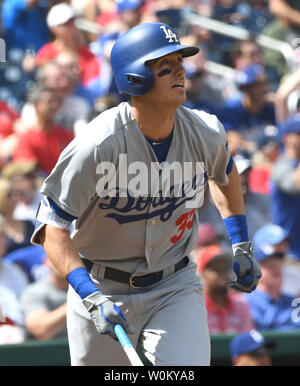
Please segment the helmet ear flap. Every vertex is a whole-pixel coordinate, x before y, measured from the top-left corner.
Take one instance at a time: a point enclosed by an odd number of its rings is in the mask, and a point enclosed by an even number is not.
[[[143,95],[151,89],[154,83],[154,76],[152,72],[153,71],[148,70],[146,75],[145,73],[140,75],[135,73],[126,73],[124,74],[127,82],[127,85],[130,89],[132,94],[130,95]]]
[[[135,75],[131,74],[126,74],[128,83],[131,87],[133,87],[137,85],[143,84],[143,78],[140,76]]]

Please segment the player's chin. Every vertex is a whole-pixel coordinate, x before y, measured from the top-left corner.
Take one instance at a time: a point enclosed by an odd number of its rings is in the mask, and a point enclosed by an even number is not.
[[[186,93],[184,88],[181,89],[179,88],[177,89],[172,89],[172,98],[171,98],[175,105],[176,104],[180,105],[184,103],[185,103],[186,99]]]

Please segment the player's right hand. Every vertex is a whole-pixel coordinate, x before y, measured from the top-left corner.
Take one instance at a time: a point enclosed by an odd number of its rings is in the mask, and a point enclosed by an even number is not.
[[[114,330],[114,325],[118,324],[122,325],[125,331],[129,334],[134,333],[134,329],[129,323],[121,311],[119,307],[105,296],[99,291],[90,295],[83,299],[83,303],[89,312],[94,323],[97,331],[101,334],[109,334],[112,338],[117,339]]]
[[[250,293],[254,291],[262,275],[260,267],[253,254],[252,249],[252,244],[249,242],[245,242],[241,243],[232,245],[234,255],[233,260],[233,270],[235,274],[235,278],[230,285],[233,288],[242,292]]]

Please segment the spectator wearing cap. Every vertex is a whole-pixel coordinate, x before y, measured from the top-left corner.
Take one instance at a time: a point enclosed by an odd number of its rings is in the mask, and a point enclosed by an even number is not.
[[[221,247],[217,245],[210,245],[201,251],[197,261],[199,274],[202,276],[204,283],[206,304],[209,332],[213,334],[232,333],[246,331],[254,327],[249,306],[243,297],[235,291],[229,288],[231,278],[232,254],[223,251]]]
[[[260,259],[277,254],[283,257],[283,267],[282,290],[283,293],[293,296],[300,296],[300,265],[296,263],[292,258],[291,260],[288,253],[289,247],[289,236],[288,232],[278,225],[272,224],[268,224],[258,229],[254,236],[256,253]]]
[[[128,28],[132,28],[140,22],[140,14],[141,8],[144,4],[146,0],[116,0],[117,12],[120,16],[122,18],[123,22],[127,22]],[[129,15],[125,13],[132,12],[133,10],[136,14],[136,18],[131,14]]]
[[[280,227],[272,224],[259,229],[253,237],[254,254],[261,267],[262,277],[255,291],[251,294],[244,294],[250,305],[252,314],[257,330],[267,330],[288,331],[300,328],[300,322],[293,319],[293,301],[294,297],[287,294],[283,293],[283,276],[284,258],[287,247],[287,233]]]
[[[256,150],[256,145],[255,140],[260,133],[261,135],[263,128],[267,125],[276,125],[275,112],[274,103],[268,100],[268,95],[269,89],[268,82],[264,67],[258,64],[252,64],[236,72],[235,80],[238,88],[241,90],[242,94],[236,98],[229,99],[219,113],[218,116],[229,136],[232,131],[238,132],[243,140],[243,148],[251,153]]]
[[[38,52],[36,58],[36,62],[37,66],[40,66],[46,62],[55,59],[61,52],[70,50],[78,55],[78,63],[80,70],[80,81],[83,86],[100,94],[104,93],[106,91],[105,80],[105,69],[101,60],[94,55],[82,42],[82,38],[78,29],[75,24],[76,14],[74,8],[67,3],[63,2],[53,6],[50,10],[47,16],[47,24],[49,28],[54,36],[54,40],[44,45]]]
[[[232,51],[232,62],[236,70],[241,70],[250,65],[256,64],[264,66],[270,82],[272,86],[272,89],[277,90],[279,80],[279,76],[274,65],[266,65],[266,63],[263,49],[258,43],[257,38],[253,35],[248,38],[242,40],[238,40],[234,43]]]
[[[286,120],[280,127],[279,133],[283,148],[282,153],[275,162],[272,170],[271,179],[272,187],[271,192],[272,218],[272,222],[284,228],[289,234],[289,240],[290,246],[289,255],[300,262],[300,240],[299,236],[300,228],[300,142],[300,114],[295,114]]]
[[[252,329],[252,330],[237,335],[231,340],[230,345],[230,351],[232,363],[233,366],[272,366],[272,360],[270,352],[275,346],[275,343],[271,341],[265,339],[259,331]]]

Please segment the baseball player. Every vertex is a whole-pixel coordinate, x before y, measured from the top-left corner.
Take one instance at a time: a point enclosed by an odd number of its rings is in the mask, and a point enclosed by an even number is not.
[[[69,283],[67,319],[68,335],[72,365],[120,365],[128,364],[120,353],[121,347],[115,339],[113,325],[120,322],[134,343],[138,342],[146,358],[154,365],[210,365],[210,344],[202,282],[196,274],[196,265],[190,258],[190,254],[197,244],[198,210],[203,192],[208,182],[215,202],[224,221],[233,245],[235,278],[232,287],[249,293],[255,289],[261,273],[251,251],[238,173],[228,148],[224,129],[215,116],[181,106],[185,101],[185,79],[184,58],[198,53],[198,47],[181,45],[177,35],[168,25],[161,23],[146,23],[137,26],[120,36],[112,49],[111,63],[119,93],[129,95],[130,100],[102,113],[92,121],[84,135],[76,137],[62,153],[55,167],[40,189],[44,196],[37,214],[37,226],[32,238],[33,243],[42,244],[53,263]]]

